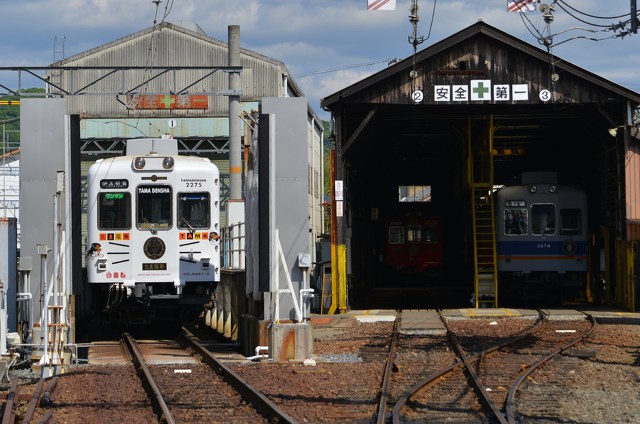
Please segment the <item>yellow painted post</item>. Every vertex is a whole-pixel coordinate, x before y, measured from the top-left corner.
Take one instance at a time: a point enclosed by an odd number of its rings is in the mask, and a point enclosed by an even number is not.
[[[624,287],[624,308],[628,311],[635,311],[635,262],[634,258],[635,258],[636,243],[632,242],[627,243],[626,256],[626,275]]]
[[[638,254],[639,254],[638,249],[638,243],[634,241],[633,246],[633,262],[632,260],[633,265],[631,277],[630,304],[630,311],[636,311],[639,305],[636,304],[637,296],[638,285],[636,276],[640,270],[635,269],[638,262],[636,259]]]
[[[337,283],[339,271],[338,270],[338,262],[337,245],[332,242],[331,247],[331,262],[332,266],[331,273],[331,304],[328,310],[327,314],[333,314],[337,311],[338,303]],[[333,211],[333,205],[332,208]]]
[[[336,154],[334,148],[330,152],[330,178],[331,218],[331,229],[330,227],[331,242],[331,304],[327,314],[334,314],[338,307],[338,294],[337,290],[339,278],[339,260],[337,240],[337,221],[335,195],[335,168]]]
[[[627,299],[627,250],[626,241],[616,240],[615,244],[616,248],[616,279],[615,302],[617,306],[626,307]]]
[[[608,304],[611,304],[612,298],[612,285],[614,274],[611,261],[611,254],[610,250],[611,246],[610,239],[610,233],[608,228],[604,227],[600,230],[602,230],[602,236],[604,249],[604,253],[605,281],[605,291],[604,295],[606,300]]]
[[[337,246],[338,260],[338,283],[339,313],[343,314],[347,312],[347,290],[346,267],[346,247],[343,243]]]

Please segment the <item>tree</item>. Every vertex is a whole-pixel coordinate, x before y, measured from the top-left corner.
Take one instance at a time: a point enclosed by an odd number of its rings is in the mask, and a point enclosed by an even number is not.
[[[19,106],[11,105],[4,105],[0,104],[0,131],[2,131],[2,143],[7,143],[6,147],[3,144],[4,150],[9,151],[19,146],[20,138],[19,129],[20,131],[20,124],[19,120],[20,114],[20,110]],[[44,96],[45,92],[44,88],[29,88],[27,89],[23,89],[17,96],[0,96],[0,100],[6,101],[19,100],[27,94]]]

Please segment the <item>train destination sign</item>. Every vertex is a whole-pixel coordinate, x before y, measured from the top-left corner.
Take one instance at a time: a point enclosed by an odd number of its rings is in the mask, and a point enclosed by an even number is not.
[[[162,186],[142,186],[138,187],[138,193],[141,194],[171,194],[171,189],[170,187]]]
[[[208,103],[209,97],[205,95],[171,94],[135,94],[126,97],[126,104],[127,108],[140,110],[145,109],[208,109],[209,105]]]
[[[116,193],[105,193],[104,198],[106,200],[120,200],[124,199],[125,195],[125,193],[123,192],[118,192]]]
[[[127,179],[101,179],[100,182],[100,188],[103,189],[127,189],[129,185],[129,183]]]

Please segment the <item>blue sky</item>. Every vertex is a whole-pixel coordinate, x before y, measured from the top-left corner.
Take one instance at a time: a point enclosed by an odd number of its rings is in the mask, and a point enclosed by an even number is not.
[[[162,0],[157,4],[152,0],[0,0],[3,34],[0,44],[0,66],[45,66],[62,56],[64,39],[64,57],[70,56],[150,27],[163,19],[178,24],[182,21],[195,22],[211,37],[227,41],[227,25],[241,25],[241,46],[284,62],[316,111],[325,119],[319,105],[321,99],[387,66],[388,59],[409,57],[414,51],[407,38],[413,32],[408,17],[411,0],[396,0],[396,11],[367,11],[367,0]],[[616,33],[605,28],[629,18],[630,0],[563,0],[556,3],[550,28],[554,43],[553,54],[634,91],[640,91],[640,33],[624,37],[610,38]],[[418,0],[419,12],[418,32],[425,38],[420,50],[461,30],[481,19],[491,25],[536,46],[541,46],[534,35],[538,31],[547,36],[545,21],[539,11],[527,13],[524,22],[520,13],[507,13],[507,0]],[[13,84],[6,72],[0,75],[0,84]],[[564,42],[575,36],[601,39],[597,41],[580,38]]]

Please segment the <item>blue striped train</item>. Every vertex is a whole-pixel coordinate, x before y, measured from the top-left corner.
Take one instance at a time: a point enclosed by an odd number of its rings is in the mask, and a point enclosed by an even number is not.
[[[559,185],[556,172],[527,172],[521,174],[520,179],[516,184],[506,185],[495,192],[497,266],[499,273],[499,284],[502,302],[516,302],[527,299],[556,301],[581,298],[588,282],[589,264],[589,240],[587,204],[587,195],[582,188],[572,185]]]

